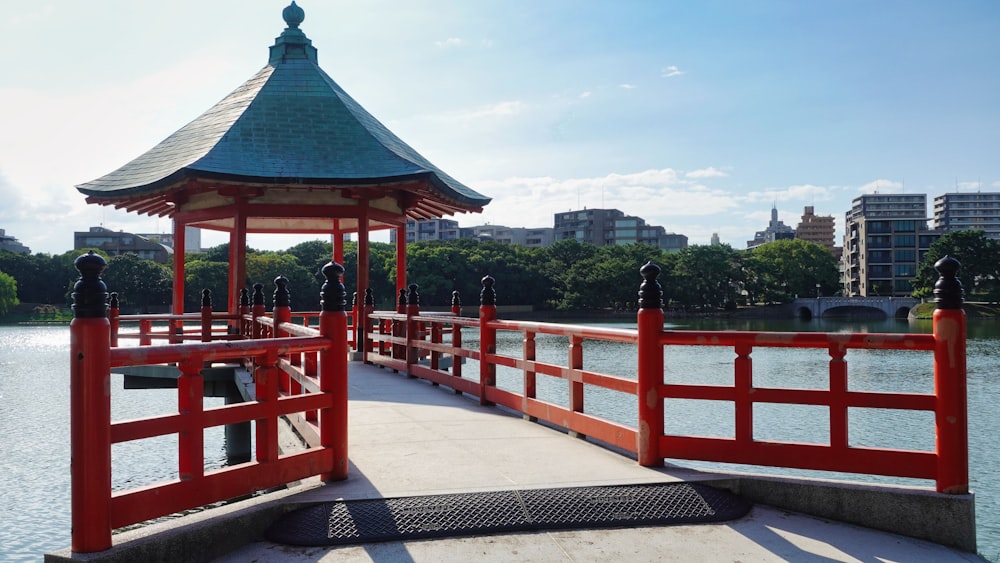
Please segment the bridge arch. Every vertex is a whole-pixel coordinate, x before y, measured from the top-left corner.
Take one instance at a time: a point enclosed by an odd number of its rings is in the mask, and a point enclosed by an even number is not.
[[[796,317],[805,320],[816,318],[854,318],[871,319],[906,318],[910,309],[918,303],[917,299],[901,297],[820,297],[816,298],[802,298],[794,300],[792,310]]]

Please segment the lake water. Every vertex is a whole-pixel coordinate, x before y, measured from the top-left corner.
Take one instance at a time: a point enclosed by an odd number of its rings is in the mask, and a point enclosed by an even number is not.
[[[66,326],[0,326],[0,561],[39,561],[44,553],[67,547],[70,543],[69,400],[69,332]],[[986,321],[969,323],[968,372],[971,488],[976,492],[977,529],[980,553],[994,561],[1000,559],[1000,452],[995,445],[1000,426],[1000,323]],[[930,392],[933,388],[931,357],[926,353],[867,351],[851,351],[847,357],[852,388]],[[851,410],[851,444],[933,449],[933,419],[921,412]],[[131,487],[175,477],[176,440],[166,437],[113,447],[113,487]],[[755,384],[821,388],[827,372],[825,351],[756,349],[753,354]],[[667,379],[722,384],[732,377],[731,349],[671,347],[667,352]],[[930,332],[930,323],[890,321],[859,324],[818,321],[781,321],[699,322],[677,328],[800,331]],[[731,407],[703,402],[668,402],[668,433],[731,436]],[[809,421],[816,419],[815,407],[789,407],[755,410],[755,437],[774,440],[821,441],[823,437]],[[112,376],[112,418],[118,420],[161,413],[175,408],[175,390],[122,390],[122,376]],[[634,377],[634,352],[624,345],[586,341],[584,347],[585,369]],[[588,389],[586,411],[634,425],[636,401],[616,393]],[[933,486],[921,481],[737,466],[741,470]],[[563,363],[566,357],[565,339],[538,335],[538,359]],[[223,431],[205,434],[206,466],[221,466],[225,461]],[[558,401],[565,392],[565,383],[539,376],[539,396]],[[516,354],[520,349],[519,337],[500,334],[499,352]],[[520,388],[519,375],[499,370],[497,383],[503,387]],[[470,364],[465,371],[472,378],[476,372]],[[697,467],[710,466],[691,462],[676,462]],[[223,399],[205,399],[211,407]]]

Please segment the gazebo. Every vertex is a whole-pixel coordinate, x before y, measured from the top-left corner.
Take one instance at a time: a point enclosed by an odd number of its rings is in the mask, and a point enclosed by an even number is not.
[[[461,212],[480,212],[490,200],[438,169],[366,111],[318,66],[316,48],[299,28],[305,13],[294,1],[281,12],[287,26],[271,47],[267,65],[216,105],[148,151],[109,174],[75,187],[86,196],[87,202],[173,219],[174,252],[173,314],[184,313],[184,235],[186,226],[229,232],[228,312],[237,312],[239,290],[245,286],[246,238],[248,233],[330,234],[334,242],[333,260],[343,262],[343,234],[358,233],[357,291],[362,292],[369,286],[369,231],[396,228],[397,288],[405,287],[406,219],[428,219]]]

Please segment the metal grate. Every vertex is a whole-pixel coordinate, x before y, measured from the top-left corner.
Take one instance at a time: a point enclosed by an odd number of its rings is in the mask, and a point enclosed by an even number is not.
[[[696,483],[670,483],[635,485],[502,491],[411,497],[327,502],[290,512],[274,523],[265,535],[275,543],[309,546],[333,545],[552,529],[617,527],[728,521],[744,516],[751,508],[749,502],[727,491]]]

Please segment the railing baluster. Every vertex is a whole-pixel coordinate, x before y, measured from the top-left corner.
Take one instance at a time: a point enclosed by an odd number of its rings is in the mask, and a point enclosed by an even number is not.
[[[198,479],[204,475],[204,463],[203,378],[201,374],[202,362],[200,356],[186,359],[179,364],[180,374],[177,380],[178,412],[185,417],[184,428],[178,435],[178,467],[180,480]]]
[[[575,335],[569,338],[568,361],[568,368],[571,370],[583,370],[583,338]],[[581,381],[569,380],[569,409],[573,412],[581,413],[584,412],[584,385]],[[568,435],[579,438],[586,438],[585,434],[574,430],[570,430]]]
[[[753,388],[752,347],[749,343],[740,341],[735,348],[736,358],[734,362],[734,376],[735,398],[734,404],[735,426],[734,430],[737,447],[748,451],[753,440],[753,403],[751,397]]]
[[[849,419],[847,399],[848,381],[847,363],[845,359],[846,349],[836,343],[831,343],[829,350],[830,359],[829,364],[829,374],[830,404],[829,408],[830,438],[830,444],[832,448],[844,450],[849,446]]]

